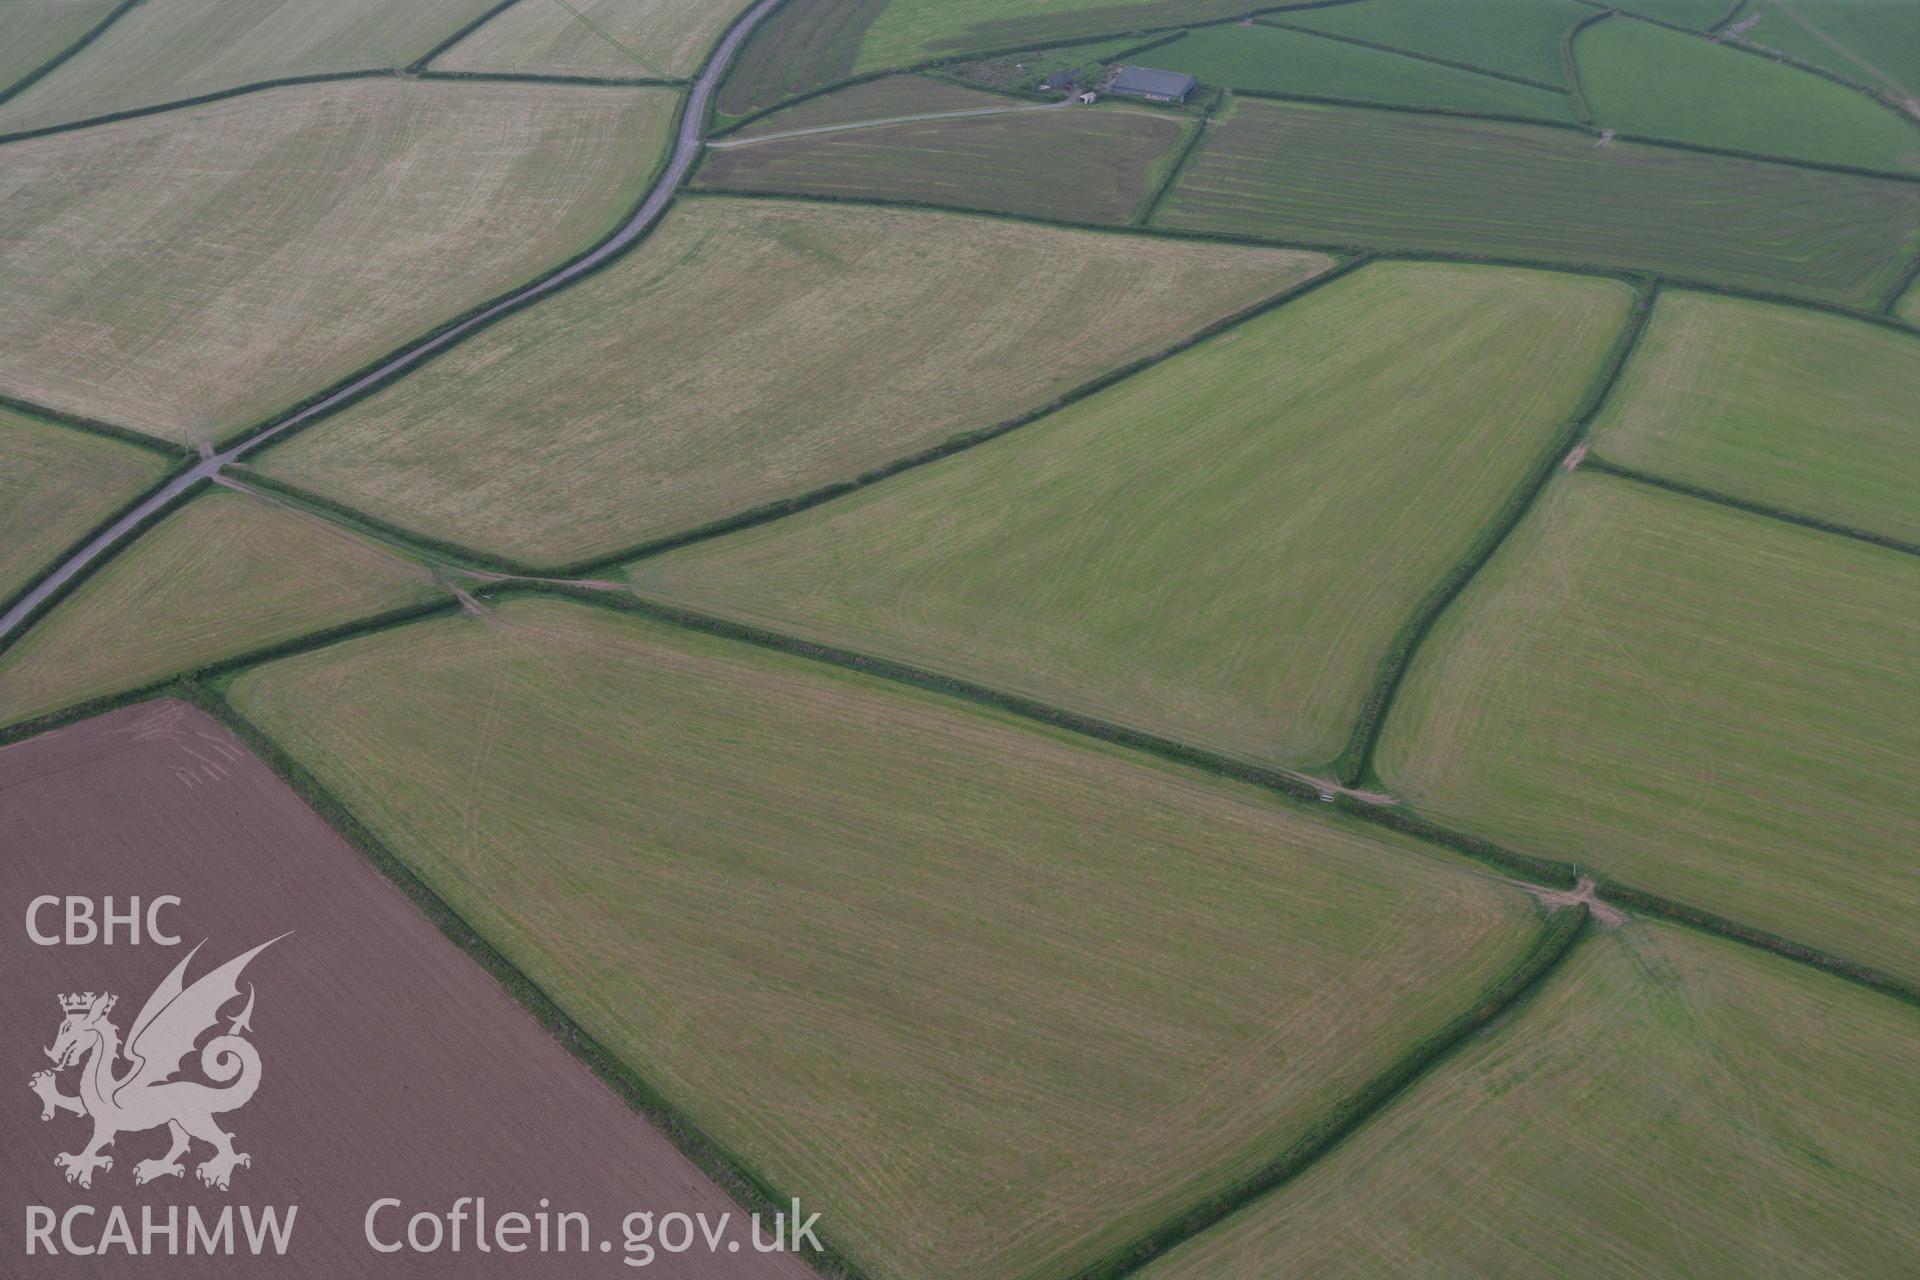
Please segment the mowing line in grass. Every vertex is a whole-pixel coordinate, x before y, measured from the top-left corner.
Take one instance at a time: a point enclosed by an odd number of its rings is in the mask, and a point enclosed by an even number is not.
[[[1387,712],[1418,649],[1443,613],[1518,526],[1558,468],[1582,440],[1599,413],[1645,329],[1660,285],[1651,281],[1638,288],[1635,304],[1606,362],[1596,374],[1580,408],[1465,557],[1441,581],[1419,606],[1390,648],[1338,763],[1340,780],[1349,787],[1360,787],[1369,780],[1375,752]]]

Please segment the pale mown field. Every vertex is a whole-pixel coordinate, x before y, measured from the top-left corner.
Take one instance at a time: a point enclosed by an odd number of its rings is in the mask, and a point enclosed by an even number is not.
[[[0,90],[4,90],[67,48],[113,10],[117,0],[7,0],[0,4]]]
[[[424,569],[320,520],[250,496],[217,489],[172,513],[134,546],[108,562],[0,656],[0,724],[10,723],[90,698],[138,687],[187,668],[441,594]]]
[[[668,89],[379,81],[300,86],[8,146],[0,180],[8,231],[0,249],[0,390],[186,443],[216,437],[317,390],[396,345],[568,257],[606,231],[639,196],[662,151],[676,96]]]
[[[1339,752],[1393,637],[1557,437],[1622,327],[1633,295],[1619,282],[1502,269],[1401,263],[1375,265],[1260,317],[1010,436],[789,519],[639,563],[630,575],[639,592],[912,663],[1245,757],[1298,765],[1323,764]]]
[[[0,407],[0,602],[30,583],[47,564],[109,512],[158,480],[168,467],[167,460],[156,453],[83,432],[49,424]]]
[[[727,1148],[806,1204],[869,1273],[940,1278],[1062,1275],[1271,1158],[1330,1104],[1464,1008],[1528,949],[1543,923],[1525,896],[1436,852],[1187,771],[835,668],[561,601],[516,600],[486,618],[454,617],[360,638],[241,674],[228,692],[239,711],[281,743],[503,954]]]
[[[1920,1240],[1910,1195],[1920,1176],[1920,1013],[1882,996],[1744,947],[1650,922],[1592,936],[1509,1023],[1447,1062],[1306,1174],[1140,1273],[1144,1280],[1264,1280],[1271,1276],[1448,1278],[1614,1277],[1621,1278],[1799,1276],[1893,1277],[1908,1274]]]
[[[1706,295],[1664,291],[1643,338],[1593,430],[1594,450],[1611,461],[1749,501],[1818,517],[1894,538],[1920,542],[1920,338],[1809,310]]]
[[[690,77],[730,20],[747,7],[745,0],[563,0],[521,0],[433,60],[432,69],[630,77]]]
[[[844,479],[965,430],[986,427],[1038,405],[1115,366],[1156,351],[1329,265],[1321,255],[1087,233],[930,213],[719,199],[683,202],[639,249],[599,274],[483,333],[386,391],[260,456],[267,472],[423,532],[544,564],[601,554]]]
[[[35,128],[193,97],[233,87],[281,77],[405,66],[491,6],[496,0],[322,0],[144,0],[121,16],[106,32],[54,72],[0,108],[0,133]]]
[[[1920,667],[1920,565],[1910,556],[1604,476],[1557,477],[1530,516],[1428,637],[1386,722],[1377,764],[1385,784],[1427,815],[1537,854],[1569,860],[1638,886],[1911,978],[1920,977],[1920,863]]]

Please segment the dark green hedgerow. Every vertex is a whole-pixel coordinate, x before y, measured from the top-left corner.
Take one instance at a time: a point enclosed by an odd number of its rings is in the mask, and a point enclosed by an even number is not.
[[[931,691],[1054,726],[1304,800],[1317,798],[1316,784],[1300,775],[1244,761],[1182,742],[1076,713],[1030,698],[889,659],[864,654],[621,593],[550,580],[514,580],[483,587],[477,594],[488,601],[529,594],[553,595],[595,607],[668,623],[691,631],[745,643]]]
[[[1803,963],[1920,1008],[1920,984],[1844,958],[1815,947],[1646,891],[1595,875],[1595,891],[1608,903],[1624,906]]]
[[[1516,1010],[1560,965],[1587,930],[1589,913],[1583,906],[1552,912],[1533,946],[1470,1007],[1405,1052],[1314,1123],[1271,1161],[1235,1184],[1212,1195],[1076,1274],[1074,1280],[1111,1280],[1129,1274],[1218,1223],[1292,1179],[1332,1150],[1472,1037]]]
[[[1571,97],[1576,115],[1590,130],[1594,125],[1594,118],[1580,85],[1573,50],[1573,44],[1579,33],[1588,27],[1611,16],[1613,11],[1604,9],[1575,21],[1561,37],[1559,48],[1563,77],[1566,88]]]
[[[1856,540],[1910,555],[1920,556],[1920,545],[1856,527],[1722,493],[1634,468],[1623,466],[1590,454],[1582,461],[1582,468],[1760,516],[1781,521],[1824,533]]]
[[[323,495],[315,493],[241,463],[234,468],[235,478],[246,485],[275,495],[301,507],[310,509],[338,524],[363,531],[382,540],[398,543],[433,559],[483,572],[535,577],[547,571],[503,556],[416,532]]]
[[[1338,261],[1323,272],[1198,329],[1162,349],[1105,372],[1041,404],[994,425],[956,434],[937,444],[874,467],[848,480],[836,482],[795,496],[770,502],[634,546],[545,570],[546,577],[578,577],[776,520],[817,506],[899,474],[977,446],[1037,420],[1129,378],[1204,341],[1354,272],[1372,259],[1362,254]]]
[[[97,24],[56,55],[0,92],[0,104],[14,98],[63,64],[93,42],[132,8],[144,0],[124,0],[97,23]]]
[[[146,450],[177,461],[194,457],[193,451],[184,446],[123,426],[41,405],[0,392],[0,406],[22,415],[38,419],[51,424],[83,431]]]
[[[282,77],[253,82],[195,96],[83,118],[78,120],[0,135],[0,145],[95,127],[204,105],[246,95],[281,88],[348,80],[395,77],[399,74],[391,69],[380,68]]]
[[[1708,33],[1716,33],[1732,23],[1747,4],[1749,0],[1733,0],[1728,8],[1723,12],[1722,16],[1707,28]]]
[[[1440,616],[1517,527],[1566,456],[1585,435],[1643,333],[1659,286],[1653,280],[1618,277],[1637,284],[1637,295],[1627,321],[1609,356],[1592,380],[1582,402],[1460,562],[1422,600],[1392,642],[1375,682],[1369,691],[1348,742],[1332,768],[1345,784],[1356,787],[1372,773],[1372,759],[1386,714],[1413,657]]]
[[[1166,177],[1158,187],[1144,202],[1129,224],[1138,227],[1149,223],[1168,193],[1176,186],[1205,135],[1221,99],[1217,91],[1214,98],[1205,108],[1198,122],[1168,170]]]
[[[406,897],[451,942],[477,964],[531,1015],[550,1035],[748,1211],[769,1215],[787,1210],[790,1198],[684,1113],[659,1090],[579,1025],[551,995],[494,947],[365,824],[273,739],[244,717],[225,698],[217,687],[187,680],[164,691],[206,711],[228,729]],[[823,1276],[857,1280],[861,1273],[828,1242],[824,1251],[804,1257]]]

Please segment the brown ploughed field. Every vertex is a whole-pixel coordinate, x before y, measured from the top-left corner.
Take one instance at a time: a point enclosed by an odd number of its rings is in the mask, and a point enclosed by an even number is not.
[[[658,1253],[641,1274],[677,1277],[809,1277],[792,1255],[755,1253],[744,1212],[547,1033],[222,726],[193,707],[165,699],[134,706],[0,750],[0,902],[6,910],[0,1007],[8,1033],[0,1070],[13,1094],[0,1111],[0,1144],[23,1154],[0,1169],[0,1212],[13,1235],[33,1207],[95,1206],[75,1229],[82,1244],[99,1243],[111,1206],[125,1205],[138,1240],[143,1207],[213,1218],[230,1205],[241,1241],[241,1207],[298,1207],[286,1257],[167,1256],[163,1237],[154,1256],[27,1256],[16,1274],[159,1277],[620,1276],[640,1269],[624,1265],[623,1220],[629,1212],[726,1214],[739,1251]],[[126,1036],[147,997],[202,938],[186,982],[289,930],[249,963],[217,1026],[223,1034],[252,987],[251,1040],[261,1059],[258,1093],[243,1107],[215,1118],[252,1162],[233,1171],[230,1191],[202,1185],[193,1169],[211,1150],[195,1142],[184,1173],[135,1188],[135,1165],[166,1152],[166,1129],[122,1133],[88,1189],[67,1182],[53,1157],[85,1146],[91,1122],[60,1111],[44,1122],[28,1079],[48,1066],[66,992],[115,992],[120,1000],[108,1017]],[[378,1219],[383,1239],[401,1236],[415,1211],[445,1215],[459,1196],[485,1196],[488,1216],[573,1210],[587,1214],[592,1252],[476,1253],[469,1219],[460,1251],[375,1253],[362,1233],[369,1204],[389,1196],[403,1203]],[[35,945],[23,924],[33,898],[73,894],[182,898],[158,918],[180,945]],[[85,1063],[59,1073],[59,1091],[73,1095]],[[58,934],[61,911],[45,910],[38,923]]]

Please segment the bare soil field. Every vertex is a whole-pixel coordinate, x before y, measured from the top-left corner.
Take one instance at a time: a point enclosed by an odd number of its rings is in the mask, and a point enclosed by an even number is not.
[[[621,1220],[629,1211],[741,1213],[712,1183],[573,1058],[221,725],[185,704],[163,700],[130,708],[0,750],[0,828],[8,832],[0,894],[7,916],[0,1007],[11,1033],[3,1068],[14,1097],[0,1112],[0,1141],[15,1154],[0,1171],[0,1208],[12,1234],[30,1206],[100,1205],[127,1204],[138,1231],[140,1205],[213,1215],[228,1205],[298,1207],[285,1259],[125,1256],[41,1258],[21,1274],[137,1278],[463,1276],[563,1277],[623,1274]],[[247,1105],[218,1118],[252,1162],[235,1170],[227,1193],[200,1184],[190,1167],[212,1150],[196,1143],[186,1174],[135,1187],[135,1164],[165,1151],[166,1132],[123,1132],[89,1189],[67,1183],[52,1157],[85,1144],[87,1121],[60,1111],[44,1122],[26,1087],[62,1020],[61,994],[88,991],[119,996],[110,1018],[124,1034],[151,990],[204,938],[187,980],[283,933],[244,970],[254,999],[248,1037],[261,1058],[259,1089]],[[363,1217],[375,1199],[397,1197],[406,1211],[378,1219],[383,1237],[398,1236],[413,1211],[445,1213],[459,1196],[486,1196],[490,1213],[577,1210],[588,1214],[595,1256],[518,1254],[459,1252],[375,1254],[363,1240]],[[42,894],[182,899],[158,918],[181,945],[35,946],[20,926],[30,900]],[[743,1249],[738,1254],[661,1256],[644,1275],[808,1277],[794,1259]],[[56,1087],[72,1095],[77,1071],[67,1070]]]
[[[409,528],[543,565],[604,554],[854,476],[963,431],[992,426],[1125,362],[1149,355],[1330,265],[1323,255],[1084,232],[939,213],[741,199],[682,200],[644,245],[603,272],[479,335],[400,382],[257,457],[264,471]]]
[[[173,101],[274,78],[405,66],[491,6],[497,0],[411,0],[403,5],[374,0],[145,0],[127,11],[95,41],[0,110],[0,133],[28,129]]]
[[[635,202],[663,151],[676,96],[668,89],[377,80],[294,87],[7,146],[0,176],[8,230],[0,249],[0,390],[179,441],[202,441],[261,417],[586,247]]]

